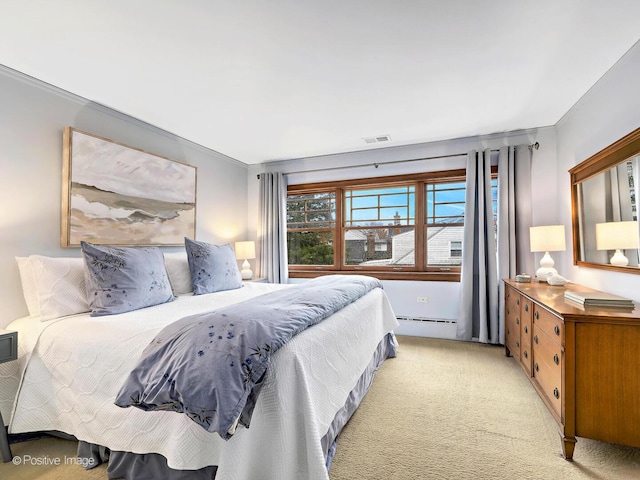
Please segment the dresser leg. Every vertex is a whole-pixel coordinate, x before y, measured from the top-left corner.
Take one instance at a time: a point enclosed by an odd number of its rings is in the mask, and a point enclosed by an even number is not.
[[[505,355],[506,357],[510,357],[511,355],[510,349],[505,345]]]
[[[575,447],[576,441],[575,437],[568,437],[561,434],[560,433],[561,437],[563,456],[565,459],[570,461],[573,460],[573,455]]]

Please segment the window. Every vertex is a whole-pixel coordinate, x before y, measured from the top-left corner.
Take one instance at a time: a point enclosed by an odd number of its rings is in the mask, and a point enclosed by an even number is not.
[[[433,172],[426,174],[355,180],[330,184],[290,185],[288,189],[287,208],[287,234],[290,277],[314,277],[323,272],[364,273],[386,279],[422,279],[458,281],[462,257],[465,201],[466,192],[464,170]],[[497,215],[497,177],[492,182],[494,225]]]
[[[287,242],[289,265],[311,265],[334,266],[335,261],[334,244],[336,221],[336,191],[330,191],[287,196]]]
[[[454,181],[448,182],[426,183],[425,188],[426,211],[425,226],[425,234],[427,241],[427,267],[442,268],[459,267],[461,263],[461,249],[463,236],[465,199],[466,190],[464,181]],[[460,256],[453,256],[451,244],[460,244]]]
[[[345,256],[344,265],[372,266],[405,265],[414,265],[414,255],[406,255],[407,250],[413,252],[414,248],[412,241],[405,249],[400,249],[397,237],[400,233],[408,233],[412,240],[415,227],[415,185],[403,185],[378,188],[344,189],[344,219],[343,240]]]

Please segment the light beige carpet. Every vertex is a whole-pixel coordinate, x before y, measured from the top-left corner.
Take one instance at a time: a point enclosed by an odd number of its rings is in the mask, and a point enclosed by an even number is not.
[[[398,358],[387,360],[380,370],[369,393],[339,437],[337,453],[330,474],[331,480],[496,479],[521,480],[572,479],[640,479],[640,449],[620,446],[579,438],[572,463],[563,459],[556,424],[514,360],[504,357],[504,348],[452,341],[399,336],[400,347]],[[9,464],[0,464],[0,480],[106,479],[106,468],[102,466],[87,473],[78,465],[43,466]],[[60,459],[60,463],[74,462],[75,442],[47,438],[12,445],[13,454],[22,459],[26,457]],[[263,479],[268,480],[296,480],[292,479]]]
[[[411,337],[399,337],[400,348],[397,358],[386,361],[378,373],[370,391],[339,437],[337,453],[330,474],[331,480],[393,479],[398,480],[427,479],[569,479],[640,479],[640,449],[615,445],[579,438],[572,463],[561,457],[561,445],[556,423],[515,361],[504,356],[504,348],[471,343]]]

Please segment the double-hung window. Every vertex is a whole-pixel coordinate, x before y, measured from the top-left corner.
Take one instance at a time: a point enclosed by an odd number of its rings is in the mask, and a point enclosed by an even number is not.
[[[287,198],[287,238],[288,260],[290,265],[337,267],[335,250],[336,216],[336,190],[323,191],[321,190],[312,192],[293,195],[289,194]]]
[[[464,225],[465,201],[466,189],[464,179],[453,178],[446,181],[426,182],[425,187],[426,204],[425,221],[425,234],[427,246],[427,267],[431,270],[452,270],[457,271],[461,264],[462,256],[462,244]]]
[[[415,266],[415,185],[394,185],[363,188],[353,188],[343,189],[344,207],[342,242],[344,246],[344,266],[354,268],[400,266]]]
[[[464,170],[456,170],[412,175],[363,179],[333,183],[288,186],[287,203],[287,241],[290,277],[309,277],[331,272],[352,273],[363,273],[385,279],[409,279],[458,281],[462,256],[466,189]],[[497,170],[491,183],[495,226],[497,187]]]

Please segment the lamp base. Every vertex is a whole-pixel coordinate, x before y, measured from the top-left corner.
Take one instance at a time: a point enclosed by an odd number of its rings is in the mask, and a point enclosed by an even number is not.
[[[611,256],[610,262],[612,265],[619,266],[627,266],[629,262],[628,258],[622,253],[620,249],[617,249],[612,257]]]
[[[241,276],[243,280],[249,280],[253,277],[253,273],[250,267],[249,261],[245,259],[242,265]]]
[[[536,272],[536,279],[541,282],[547,282],[547,279],[549,274],[556,275],[558,273],[556,269],[552,267],[540,267]]]
[[[547,276],[550,274],[554,275],[557,274],[557,270],[553,267],[555,263],[547,250],[544,255],[540,261],[540,268],[536,272],[536,279],[541,282],[547,282]]]

